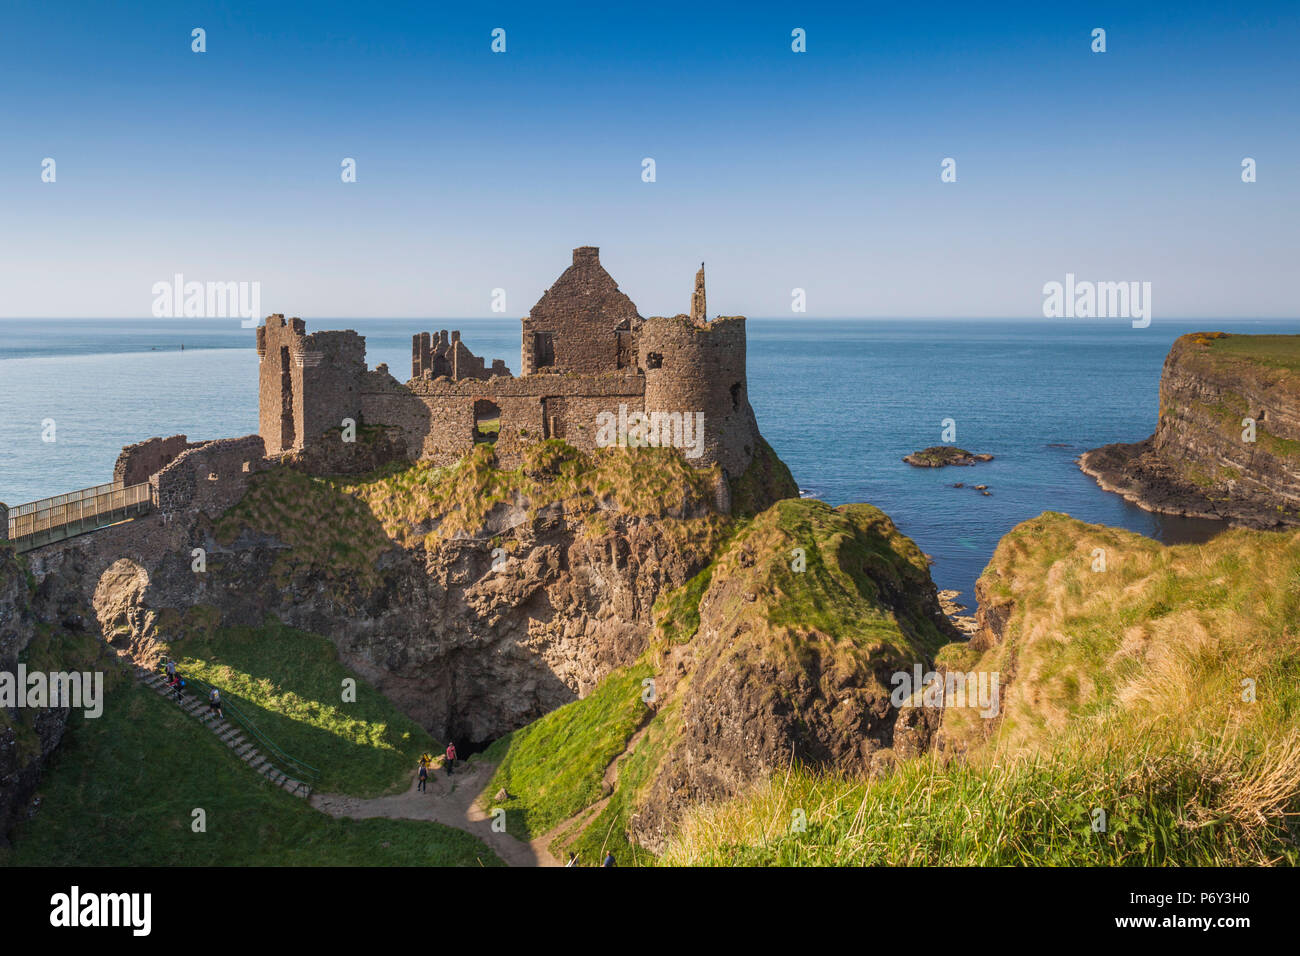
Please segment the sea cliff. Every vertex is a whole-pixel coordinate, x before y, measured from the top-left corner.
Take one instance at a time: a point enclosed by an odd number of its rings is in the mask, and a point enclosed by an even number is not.
[[[1160,408],[1156,431],[1150,438],[1131,444],[1110,444],[1083,454],[1079,466],[1105,488],[1150,511],[1227,520],[1235,526],[1269,528],[1300,524],[1300,336],[1195,333],[1177,338],[1165,360],[1160,385]]]

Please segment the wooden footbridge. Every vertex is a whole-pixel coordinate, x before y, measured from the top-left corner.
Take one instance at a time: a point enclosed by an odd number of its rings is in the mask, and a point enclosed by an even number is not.
[[[155,508],[148,482],[128,486],[115,482],[10,507],[7,522],[8,537],[18,552],[28,551],[41,546],[86,533],[150,513]]]

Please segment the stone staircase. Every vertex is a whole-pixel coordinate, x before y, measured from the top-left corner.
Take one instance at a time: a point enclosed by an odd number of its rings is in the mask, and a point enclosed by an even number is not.
[[[223,741],[246,764],[273,784],[280,787],[295,796],[305,799],[310,796],[311,788],[309,784],[283,773],[261,754],[239,728],[213,714],[206,703],[198,701],[190,694],[183,692],[180,708],[196,718]],[[175,695],[161,674],[145,672],[140,675],[140,681],[160,695],[175,702]]]

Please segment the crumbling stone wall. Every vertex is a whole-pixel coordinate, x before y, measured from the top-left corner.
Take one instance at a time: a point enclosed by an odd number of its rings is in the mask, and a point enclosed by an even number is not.
[[[474,355],[462,342],[460,330],[443,330],[437,333],[416,333],[412,340],[412,379],[446,377],[456,381],[468,378],[486,380],[494,376],[510,377],[511,373],[503,360],[496,358],[488,368],[483,358]]]
[[[705,283],[704,264],[701,262],[701,266],[695,277],[695,285],[691,301],[691,320],[693,324],[699,325],[707,322],[707,309]]]
[[[573,263],[545,293],[522,322],[522,374],[526,376],[538,372],[571,373],[603,373],[618,370],[619,342],[618,331],[633,332],[641,320],[635,305],[600,264],[598,247],[585,246],[573,250]],[[545,367],[539,364],[539,336],[549,336],[553,361]]]
[[[585,451],[596,448],[596,416],[601,410],[616,413],[621,402],[633,410],[643,409],[645,380],[638,374],[616,373],[597,376],[534,376],[492,380],[487,383],[475,380],[423,379],[403,384],[377,370],[366,376],[362,396],[362,417],[369,424],[387,424],[401,429],[410,459],[449,464],[474,448],[474,403],[488,401],[500,408],[500,429],[495,444],[498,459],[506,465],[517,461],[526,445],[550,437],[562,438]]]
[[[165,438],[155,437],[124,447],[115,464],[113,481],[128,486],[146,482],[153,476],[191,446],[185,434]]]
[[[214,519],[241,499],[247,488],[249,477],[267,466],[264,441],[258,434],[244,437],[200,443],[185,451],[150,479],[152,497],[159,511],[166,515],[187,511],[200,511]]]
[[[8,542],[8,514],[9,510],[7,505],[0,501],[0,543]]]
[[[259,433],[266,443],[267,454],[274,455],[303,447],[328,431],[341,428],[345,418],[360,422],[360,382],[366,371],[364,338],[352,330],[315,332],[307,336],[304,323],[299,317],[286,321],[282,314],[271,315],[257,330],[257,349],[259,356]]]

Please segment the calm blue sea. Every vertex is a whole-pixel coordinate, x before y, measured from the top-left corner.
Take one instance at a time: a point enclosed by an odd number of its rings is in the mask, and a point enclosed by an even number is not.
[[[806,492],[834,504],[866,500],[884,509],[935,561],[933,573],[938,585],[972,595],[972,586],[1000,537],[1019,522],[1051,509],[1088,521],[1120,526],[1171,542],[1205,539],[1220,529],[1217,524],[1148,514],[1101,490],[1073,464],[1077,454],[1096,445],[1146,438],[1154,429],[1160,366],[1175,336],[1194,330],[1296,333],[1300,323],[1272,321],[1156,321],[1141,331],[1123,321],[777,320],[750,321],[748,362],[751,398],[762,430]],[[239,436],[257,431],[256,357],[252,334],[232,320],[0,320],[0,501],[14,504],[107,481],[121,446],[150,436],[184,433],[194,439]],[[309,329],[354,328],[367,337],[369,364],[385,362],[403,379],[409,366],[410,335],[417,331],[460,327],[471,350],[519,369],[519,320],[320,320],[309,320]],[[904,454],[942,441],[941,422],[955,419],[957,445],[997,457],[975,468],[915,469],[900,462]],[[54,422],[54,442],[42,440],[46,420]],[[986,498],[968,486],[987,483],[993,494]]]

